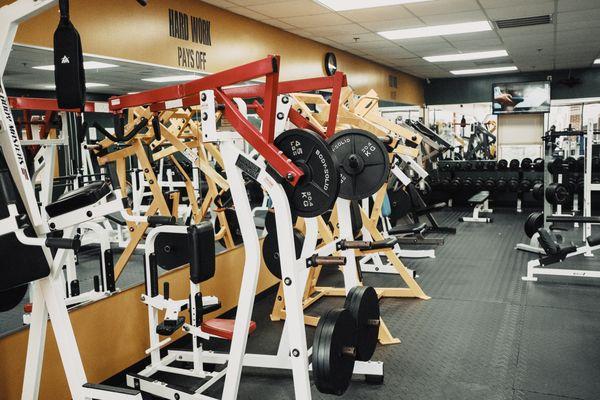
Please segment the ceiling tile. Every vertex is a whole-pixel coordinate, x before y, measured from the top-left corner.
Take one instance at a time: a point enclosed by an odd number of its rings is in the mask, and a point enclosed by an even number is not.
[[[553,14],[555,11],[554,3],[529,4],[528,2],[521,2],[521,6],[516,4],[509,7],[495,8],[487,8],[486,11],[489,17],[493,20],[504,19],[519,18],[542,15]]]
[[[340,12],[340,14],[349,19],[356,22],[374,22],[382,20],[409,18],[414,17],[404,6],[399,5],[397,6],[391,6],[370,8],[357,10],[353,10]]]
[[[433,1],[428,1],[420,3],[410,3],[405,5],[405,7],[417,16],[421,17],[440,14],[447,14],[468,11],[481,10],[476,0],[455,0],[451,1],[445,0],[435,0]]]
[[[283,2],[288,1],[290,0],[227,0],[230,2],[236,4],[240,6],[259,5],[260,4],[270,4],[278,2]]]
[[[483,11],[479,10],[475,10],[473,11],[469,11],[457,13],[443,14],[439,14],[428,16],[424,16],[420,18],[428,25],[436,25],[451,24],[485,20],[487,19]]]
[[[203,0],[204,3],[207,3],[218,7],[228,9],[226,8],[231,8],[239,6],[239,4],[237,4],[231,1],[225,0]]]
[[[465,52],[471,51],[496,50],[500,50],[505,49],[504,45],[499,38],[492,38],[480,40],[462,40],[458,41],[452,40],[452,38],[448,36],[448,40],[457,50]]]
[[[322,14],[307,16],[297,16],[291,17],[279,18],[282,22],[290,24],[295,26],[299,26],[304,28],[319,27],[330,25],[338,25],[347,24],[348,20],[335,13],[325,13],[327,14]]]
[[[425,26],[425,24],[419,19],[415,17],[410,18],[406,18],[389,20],[385,20],[369,22],[361,23],[361,25],[376,32],[386,31],[391,30],[412,28]]]
[[[287,30],[295,28],[293,25],[288,24],[276,19],[265,19],[267,20],[262,20],[262,22],[282,29]]]
[[[344,24],[340,25],[324,25],[317,27],[313,27],[304,29],[318,36],[342,35],[345,34],[357,34],[368,33],[369,31],[357,24]]]
[[[522,0],[479,0],[480,4],[485,8],[496,8],[514,6],[523,5],[524,1]],[[547,3],[554,4],[555,0],[526,0],[526,4],[537,5]],[[229,0],[234,1],[236,0]]]
[[[363,33],[359,34],[352,34],[332,35],[328,38],[340,43],[353,44],[359,43],[359,44],[371,42],[387,42],[387,40],[375,33]],[[355,40],[356,37],[359,40]]]
[[[552,36],[555,28],[554,24],[548,24],[544,25],[540,25],[520,27],[500,29],[496,29],[502,38],[509,37],[519,37],[524,38],[528,37],[533,34],[540,34]]]
[[[250,10],[244,7],[234,7],[227,10],[245,17],[257,20],[264,20],[269,18],[266,15]]]
[[[564,11],[581,10],[587,10],[596,8],[600,8],[600,2],[597,0],[558,0],[558,11],[560,12]]]
[[[600,8],[596,9],[581,11],[563,12],[559,12],[557,16],[558,24],[567,23],[577,23],[589,21],[593,21],[597,22],[600,18]]]
[[[331,14],[330,10],[310,0],[295,0],[291,1],[277,2],[267,4],[251,5],[247,6],[248,9],[266,15],[271,18],[299,17],[304,16],[322,14]]]

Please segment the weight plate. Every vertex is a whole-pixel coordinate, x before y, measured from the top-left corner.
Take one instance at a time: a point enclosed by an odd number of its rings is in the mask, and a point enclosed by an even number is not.
[[[358,200],[366,198],[377,192],[389,177],[390,166],[388,153],[383,143],[374,135],[369,132],[358,129],[347,129],[337,133],[329,139],[330,148],[339,162],[340,180],[339,197],[350,200]]]
[[[238,245],[244,242],[241,234],[241,230],[239,224],[235,210],[232,208],[226,208],[224,211],[225,218],[226,218],[230,233],[231,233],[234,244]],[[221,228],[219,218],[215,218],[215,232],[219,232]],[[220,238],[219,243],[225,247],[225,240]]]
[[[530,238],[536,233],[538,229],[542,227],[544,223],[544,216],[543,212],[533,212],[528,217],[524,226],[525,231],[526,235]]]
[[[356,286],[351,289],[348,294],[345,301],[344,308],[350,311],[356,322],[357,330],[356,359],[360,361],[369,361],[372,357],[375,351],[378,341],[380,312],[379,301],[376,291],[371,286]]]
[[[304,172],[304,176],[299,180],[297,186],[285,185],[290,201],[290,206],[298,216],[307,217],[317,217],[332,208],[338,196],[340,181],[338,172],[338,163],[325,141],[315,133],[305,129],[292,129],[282,133],[275,139],[274,144],[297,166]]]
[[[278,238],[276,232],[268,232],[263,241],[262,248],[262,256],[267,268],[273,275],[279,279],[283,278],[282,277],[280,259],[278,244]],[[296,258],[300,257],[304,241],[304,236],[298,230],[294,229],[294,239]]]
[[[543,200],[544,196],[544,187],[543,183],[535,183],[533,187],[532,192],[534,199],[539,201]]]
[[[550,204],[555,205],[562,205],[567,203],[570,197],[568,189],[564,184],[558,183],[551,183],[545,190],[545,195],[546,199]]]
[[[0,292],[0,312],[5,312],[10,310],[16,307],[20,303],[27,293],[28,286],[29,285],[26,284],[9,289]]]
[[[390,217],[390,222],[394,227],[399,219],[407,215],[412,209],[412,204],[410,195],[403,188],[399,188],[395,190],[388,190],[388,195],[390,203],[391,209]]]
[[[272,232],[276,234],[276,221],[275,212],[273,208],[269,208],[271,209],[268,209],[265,218],[265,225],[264,225],[267,232]],[[297,215],[296,215],[292,213],[292,224],[295,225],[297,220]]]
[[[321,393],[341,395],[347,390],[351,380],[355,363],[356,349],[356,323],[350,312],[343,308],[337,308],[328,311],[325,315],[320,318],[314,335],[312,362],[314,384]]]

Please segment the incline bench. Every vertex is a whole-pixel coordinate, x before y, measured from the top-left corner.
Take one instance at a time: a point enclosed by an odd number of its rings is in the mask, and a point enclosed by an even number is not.
[[[480,192],[471,197],[468,201],[469,204],[474,207],[473,211],[473,215],[470,217],[460,217],[458,221],[465,222],[472,222],[489,223],[493,222],[493,218],[483,217],[478,216],[481,213],[491,213],[494,211],[489,208],[489,203],[490,191],[480,191]]]

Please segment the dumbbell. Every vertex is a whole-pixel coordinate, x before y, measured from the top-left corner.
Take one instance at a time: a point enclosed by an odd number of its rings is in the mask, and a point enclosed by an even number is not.
[[[573,157],[568,157],[565,159],[565,163],[566,169],[568,172],[576,172],[578,167],[578,165],[577,160]]]
[[[488,191],[494,191],[496,187],[496,181],[490,178],[489,178],[484,181],[484,188]]]
[[[502,192],[506,191],[507,189],[507,181],[503,178],[499,178],[496,183],[496,187],[497,191]]]
[[[450,191],[454,193],[460,190],[461,184],[462,183],[460,178],[457,177],[453,179],[452,180],[450,184]]]
[[[522,170],[526,171],[532,169],[533,162],[531,158],[524,158],[521,162],[521,166]]]
[[[580,156],[577,160],[577,171],[580,172],[584,172],[585,164],[585,158],[584,156]]]
[[[571,176],[571,177],[568,178],[566,182],[564,182],[564,183],[568,190],[571,195],[575,193],[577,189],[577,180],[576,178]]]
[[[441,171],[448,172],[451,170],[450,164],[447,162],[441,162],[439,166],[439,168]]]
[[[450,192],[452,189],[451,181],[450,179],[446,177],[441,180],[440,185],[443,191],[446,192]]]
[[[524,179],[520,181],[519,185],[519,189],[523,192],[528,192],[532,187],[533,186],[531,181],[528,179]]]
[[[569,192],[567,188],[564,184],[558,183],[552,183],[546,188],[545,193],[546,200],[551,204],[555,205],[559,205],[566,204],[570,197]]]
[[[544,168],[544,160],[541,158],[537,158],[533,160],[533,169],[538,172],[543,172]]]
[[[473,168],[473,164],[469,161],[465,161],[467,162],[461,163],[461,164],[464,171],[471,171]]]
[[[578,163],[573,157],[569,157],[563,160],[562,158],[558,157],[554,157],[550,163],[548,163],[548,171],[553,174],[559,174],[565,172],[576,172]]]
[[[519,160],[515,159],[512,159],[509,164],[510,171],[511,170],[518,170],[520,165],[520,164]]]
[[[475,169],[479,171],[483,171],[485,168],[485,162],[481,161],[476,161],[475,164]]]
[[[497,162],[497,169],[501,171],[506,170],[508,167],[508,161],[504,159],[502,159]]]
[[[584,188],[585,182],[583,177],[580,177],[577,182],[577,191],[580,195],[581,194],[584,192]]]
[[[513,177],[514,178],[510,178],[508,182],[508,187],[511,192],[517,192],[519,189],[519,183],[518,179]]]
[[[462,185],[463,189],[468,190],[470,190],[473,186],[473,182],[471,178],[469,177],[462,182]]]
[[[533,198],[539,201],[543,200],[544,196],[544,186],[542,181],[536,180],[533,185],[532,192]]]
[[[484,180],[481,178],[476,178],[473,184],[474,189],[478,191],[482,190],[484,186]]]

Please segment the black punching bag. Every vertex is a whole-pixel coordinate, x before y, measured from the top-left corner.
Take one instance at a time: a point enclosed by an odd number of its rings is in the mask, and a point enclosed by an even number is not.
[[[55,76],[56,94],[59,107],[66,109],[78,109],[83,111],[85,102],[86,87],[85,84],[85,76],[83,64],[83,54],[80,37],[77,31],[71,22],[69,16],[69,0],[59,0],[60,18],[59,24],[54,34],[54,54]]]

